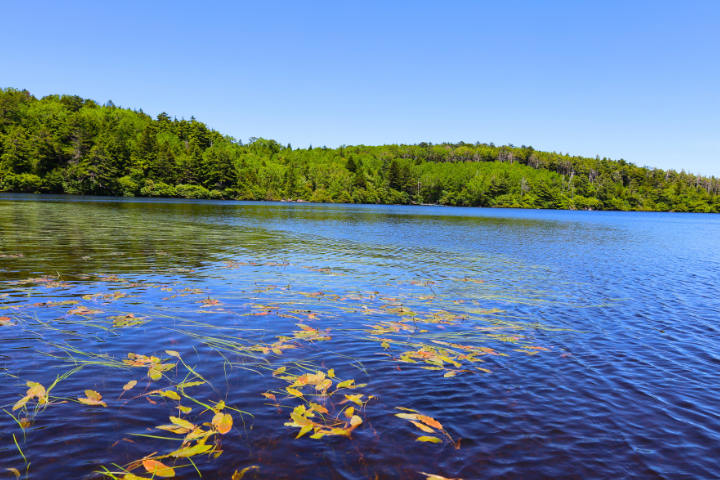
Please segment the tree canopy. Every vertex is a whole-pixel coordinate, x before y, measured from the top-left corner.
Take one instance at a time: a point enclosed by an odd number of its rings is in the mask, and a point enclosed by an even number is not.
[[[247,144],[213,130],[194,118],[178,120],[163,112],[154,119],[143,112],[69,95],[51,95],[38,99],[25,90],[0,89],[0,190],[14,192],[258,200],[297,200],[346,203],[417,204],[438,203],[444,205],[531,208],[697,212],[720,213],[719,179],[678,171],[636,166],[628,161],[537,151],[527,146],[461,143],[368,146],[364,145],[297,149],[264,138],[251,138]]]

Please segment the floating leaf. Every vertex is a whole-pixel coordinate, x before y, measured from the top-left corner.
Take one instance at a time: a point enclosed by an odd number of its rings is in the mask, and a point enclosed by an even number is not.
[[[402,414],[395,414],[397,417],[409,420],[417,420],[419,415],[420,414],[404,414],[400,413]]]
[[[346,380],[348,381],[344,381],[338,384],[336,388],[339,389],[348,387],[354,383],[354,380]]]
[[[173,400],[179,401],[182,398],[174,391],[164,391],[166,392],[162,392],[163,396],[164,396]]]
[[[330,378],[334,378],[335,376],[335,374],[334,369],[330,369],[329,371],[328,369],[327,376]]]
[[[40,384],[36,382],[31,382],[27,382],[27,386],[30,387],[26,393],[27,396],[40,398],[45,396],[46,392],[45,388]]]
[[[290,394],[296,396],[302,397],[304,395],[298,390],[290,387],[286,387],[286,391]]]
[[[286,371],[286,367],[284,366],[277,368],[274,372],[273,370],[273,375],[278,375],[283,373]]]
[[[84,404],[94,406],[100,406],[107,407],[106,403],[101,401],[102,397],[98,392],[91,390],[86,390],[85,393],[87,398],[78,398],[78,401]]]
[[[127,391],[131,389],[136,386],[137,382],[138,381],[133,380],[129,382],[124,386],[123,385],[123,390]]]
[[[353,416],[354,412],[354,407],[350,407],[344,411],[345,415],[347,418],[351,418]]]
[[[441,424],[432,418],[427,416],[421,415],[417,415],[417,419],[430,426],[438,429],[442,429],[443,428]]]
[[[449,371],[442,376],[447,377],[452,377],[458,374],[457,373],[456,371]]]
[[[32,399],[32,397],[30,396],[25,396],[14,405],[12,409],[14,411],[24,407],[26,405],[28,401]]]
[[[174,424],[187,429],[192,430],[196,428],[196,426],[189,422],[183,419],[177,417],[171,416],[170,421]]]
[[[265,392],[267,393],[262,393],[262,395],[271,400],[276,401],[276,398],[274,394],[269,393]]]
[[[185,458],[204,453],[212,449],[214,447],[211,445],[207,445],[199,444],[192,447],[181,449],[171,453],[169,455],[180,458]]]
[[[178,406],[179,410],[184,413],[186,414],[190,412],[193,409],[190,407],[182,406]]]
[[[348,401],[352,402],[362,407],[362,403],[361,398],[365,395],[361,395],[357,394],[358,395],[346,395],[345,394],[346,400],[340,403],[344,403]]]
[[[353,415],[350,421],[350,425],[353,427],[356,427],[364,422],[362,420],[359,416],[356,415]]]
[[[431,436],[421,436],[416,439],[416,441],[427,442],[435,443],[439,443],[443,442],[439,438]]]
[[[180,358],[180,354],[176,351],[170,350],[166,350],[166,353],[171,356],[173,356],[179,358]]]
[[[310,402],[309,406],[310,405],[314,411],[316,411],[320,413],[328,414],[329,413],[327,409],[325,407],[315,403]]]
[[[488,369],[477,367],[476,368],[476,369],[487,373],[492,373],[492,371]]]
[[[421,423],[413,421],[410,422],[423,431],[429,433],[435,433],[435,430],[432,428]]]
[[[182,383],[177,385],[177,388],[181,389],[196,386],[202,385],[206,383],[205,381],[198,381],[194,382],[188,382]]]
[[[158,477],[163,477],[167,478],[175,476],[175,472],[173,468],[167,466],[158,461],[149,459],[150,460],[144,460],[142,463],[148,473],[150,473]]]
[[[16,477],[18,480],[20,477],[20,473],[17,469],[13,468],[8,468],[5,470],[12,472]]]
[[[212,421],[213,425],[220,434],[224,434],[228,433],[231,429],[233,425],[233,420],[231,414],[225,414],[219,413],[215,415]]]

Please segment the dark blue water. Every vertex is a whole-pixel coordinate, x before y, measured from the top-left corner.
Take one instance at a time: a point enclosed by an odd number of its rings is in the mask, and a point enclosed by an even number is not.
[[[209,431],[214,413],[206,408],[224,400],[234,420],[232,431],[208,437],[214,455],[159,459],[175,469],[175,478],[226,478],[251,466],[243,478],[427,478],[421,472],[452,478],[715,478],[720,475],[718,344],[720,254],[717,249],[720,216],[700,214],[597,212],[122,199],[3,195],[0,199],[0,289],[0,306],[1,372],[0,469],[13,468],[29,478],[119,478],[128,472],[151,478],[137,460],[166,455],[183,445],[182,436],[154,428],[181,414],[177,405],[194,407],[183,418]],[[364,422],[347,435],[295,438],[300,427],[287,426],[292,410],[306,401],[326,406],[325,422],[348,429],[342,409],[353,404]],[[295,376],[331,370],[337,375],[326,395],[308,385],[301,400],[285,391]],[[155,382],[146,369],[122,363],[131,352],[179,364]],[[25,407],[11,411],[33,380],[48,388],[57,377],[82,367],[55,385],[45,406],[32,398]],[[425,432],[395,414],[415,410],[440,422],[445,431]],[[78,403],[88,389],[100,392],[107,407]],[[351,379],[365,387],[333,393],[339,382]],[[169,388],[182,394],[181,402],[148,392]],[[208,383],[182,391],[177,384],[199,376]],[[328,340],[303,337],[300,323]],[[344,401],[346,394],[362,394],[361,406]],[[424,360],[427,352],[447,358],[438,364]],[[416,441],[422,435],[438,437],[438,443]],[[131,379],[139,384],[118,398]],[[178,351],[185,364],[164,351]]]

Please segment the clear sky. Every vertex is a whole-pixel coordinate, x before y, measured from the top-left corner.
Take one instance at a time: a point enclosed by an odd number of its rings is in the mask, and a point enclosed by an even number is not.
[[[0,10],[0,85],[27,89],[38,97],[53,93],[66,93],[143,110],[154,116],[163,111],[178,118],[194,116],[216,130],[243,140],[253,136],[271,138],[294,147],[458,141],[524,145],[576,155],[622,158],[638,164],[720,176],[720,1],[435,1],[215,1],[4,1]]]

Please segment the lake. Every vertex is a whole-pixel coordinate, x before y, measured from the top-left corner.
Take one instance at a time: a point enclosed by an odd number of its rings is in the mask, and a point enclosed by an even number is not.
[[[71,197],[2,194],[0,204],[0,371],[4,376],[0,396],[0,472],[41,479],[120,478],[248,478],[392,479],[459,478],[717,478],[720,474],[719,346],[720,216],[708,214],[600,212]]]

